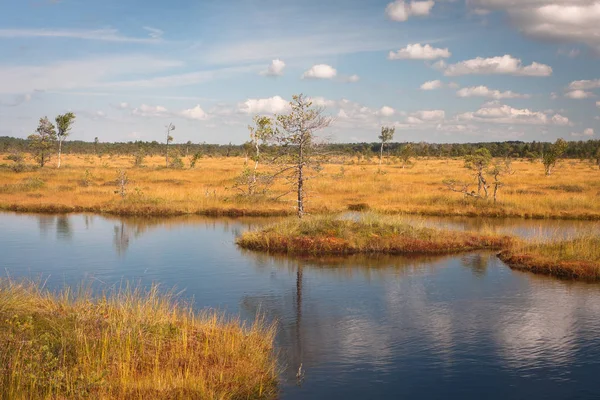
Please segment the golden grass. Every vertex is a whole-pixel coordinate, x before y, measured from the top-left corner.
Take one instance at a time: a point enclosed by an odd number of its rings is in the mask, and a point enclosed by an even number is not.
[[[486,234],[478,234],[466,232],[441,230],[417,226],[408,223],[399,217],[366,214],[353,219],[330,216],[307,217],[301,220],[291,219],[277,223],[262,229],[244,233],[236,241],[240,247],[252,250],[287,254],[336,255],[365,253],[370,254],[399,254],[406,255],[429,254],[443,254],[484,249],[499,249],[510,245],[512,241],[511,237]]]
[[[572,239],[549,242],[522,242],[513,246],[509,249],[500,253],[499,257],[512,268],[569,279],[594,280],[600,280],[600,235],[588,234]]]
[[[542,164],[525,161],[513,161],[514,174],[501,178],[505,185],[500,191],[498,204],[488,201],[478,201],[448,190],[442,182],[447,178],[474,182],[470,171],[463,168],[463,161],[450,159],[419,159],[411,169],[392,164],[384,165],[380,174],[377,163],[358,163],[355,159],[347,158],[325,166],[322,176],[309,182],[307,211],[313,213],[335,213],[354,208],[361,209],[367,208],[380,213],[404,213],[428,215],[584,219],[600,219],[600,172],[585,162],[565,160],[557,168],[551,177],[545,177]],[[293,195],[276,201],[265,197],[243,197],[233,188],[234,178],[240,174],[244,165],[243,158],[205,158],[198,161],[195,169],[176,170],[161,168],[164,159],[159,156],[147,159],[146,168],[132,168],[133,157],[121,156],[99,158],[95,156],[64,155],[62,169],[56,169],[53,164],[36,171],[16,173],[7,168],[0,168],[0,209],[18,211],[64,212],[83,211],[129,215],[180,215],[187,214],[268,216],[294,214]],[[117,168],[125,168],[130,181],[127,197],[123,200],[114,191]],[[279,182],[273,191],[280,194],[284,189]],[[88,170],[88,186],[82,183]]]
[[[277,374],[273,346],[275,328],[260,320],[251,326],[244,326],[237,320],[227,320],[212,311],[196,315],[189,306],[174,302],[171,295],[160,294],[156,287],[149,290],[125,289],[94,299],[87,290],[74,294],[67,289],[59,294],[51,294],[33,283],[1,279],[0,284],[0,397],[6,399],[70,399],[83,398],[106,399],[173,399],[177,398],[246,399],[275,397]]]

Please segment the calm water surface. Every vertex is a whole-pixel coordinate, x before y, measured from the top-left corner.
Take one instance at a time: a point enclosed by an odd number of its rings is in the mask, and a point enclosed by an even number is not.
[[[158,219],[122,219],[89,215],[56,216],[0,214],[0,267],[11,277],[42,277],[51,289],[90,281],[110,285],[132,280],[144,285],[159,281],[165,288],[178,287],[186,298],[194,298],[197,307],[214,307],[251,320],[258,310],[279,321],[278,344],[283,365],[281,397],[285,399],[318,398],[363,399],[367,398],[556,399],[600,399],[600,285],[568,282],[511,271],[491,253],[482,252],[449,257],[411,258],[394,257],[306,260],[251,253],[235,248],[234,237],[245,229],[265,222],[258,220]],[[491,221],[494,229],[518,233],[527,236],[545,232],[562,235],[598,228],[594,223],[554,221]],[[489,229],[490,223],[473,220],[440,220],[443,225],[459,228]],[[300,385],[294,377],[301,362],[306,373]]]

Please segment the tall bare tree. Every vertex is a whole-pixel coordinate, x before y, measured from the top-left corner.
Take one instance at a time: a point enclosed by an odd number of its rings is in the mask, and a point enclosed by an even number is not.
[[[382,127],[381,129],[381,133],[379,136],[380,142],[381,140],[380,157],[379,164],[381,167],[383,157],[384,145],[392,140],[395,132],[395,127]]]
[[[71,129],[76,117],[74,113],[70,112],[58,116],[55,119],[57,130],[57,136],[59,145],[58,148],[58,157],[57,168],[60,168],[61,164],[62,142],[70,135]]]
[[[478,189],[477,194],[481,194],[480,193],[483,188],[485,195],[486,199],[488,196],[488,189],[487,182],[484,175],[484,171],[490,164],[492,160],[492,156],[489,150],[485,148],[480,148],[474,152],[474,154],[465,156],[465,167],[474,171],[475,173],[478,185]]]
[[[47,117],[40,118],[39,124],[35,134],[29,135],[28,138],[33,153],[40,166],[43,167],[48,160],[49,162],[51,150],[56,139],[56,131],[54,126]]]
[[[312,102],[302,94],[294,95],[290,105],[290,113],[276,116],[277,126],[270,141],[277,145],[280,152],[274,159],[280,167],[275,175],[285,177],[288,181],[297,198],[297,218],[302,218],[305,213],[306,181],[312,177],[308,172],[317,170],[325,154],[317,140],[316,133],[332,124],[332,118],[324,115],[324,108],[313,106]]]
[[[169,157],[168,148],[169,144],[173,141],[173,137],[171,136],[171,132],[175,130],[175,126],[171,123],[168,123],[170,124],[166,126],[166,133],[165,154],[165,160],[166,164],[165,165],[168,169],[169,165]]]

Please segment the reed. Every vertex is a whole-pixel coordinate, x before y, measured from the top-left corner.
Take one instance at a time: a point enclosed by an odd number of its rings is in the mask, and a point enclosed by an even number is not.
[[[114,399],[173,399],[177,398],[246,399],[275,398],[277,374],[273,346],[275,328],[261,319],[251,325],[245,325],[236,319],[227,319],[215,312],[195,313],[190,306],[175,300],[172,293],[161,293],[156,285],[147,290],[128,287],[107,292],[95,298],[86,288],[74,292],[68,289],[56,294],[44,290],[41,285],[28,281],[15,282],[9,279],[0,279],[0,399],[62,399],[91,398]]]

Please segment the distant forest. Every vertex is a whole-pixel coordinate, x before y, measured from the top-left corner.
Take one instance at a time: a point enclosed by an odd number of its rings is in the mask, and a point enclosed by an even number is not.
[[[386,145],[386,152],[390,155],[400,155],[409,145],[412,156],[419,157],[460,157],[474,153],[477,149],[484,148],[488,149],[493,157],[538,158],[552,145],[548,142],[535,142],[510,141],[504,142],[438,144],[421,142],[417,143],[390,143]],[[155,141],[149,142],[140,141],[120,142],[113,143],[96,141],[90,142],[74,140],[63,143],[62,154],[133,155],[141,150],[147,155],[159,155],[164,154],[166,144]],[[224,145],[186,142],[169,144],[170,151],[178,151],[182,156],[195,155],[210,157],[226,157],[245,156],[252,152],[250,143],[239,145],[230,144]],[[325,145],[332,153],[347,156],[359,156],[368,158],[377,156],[381,146],[379,142],[371,143],[329,143]],[[586,141],[570,141],[563,157],[575,159],[589,159],[598,155],[600,151],[600,140],[590,140]],[[0,152],[4,153],[13,152],[29,152],[29,140],[3,136],[0,140]],[[269,146],[264,149],[268,152]]]

